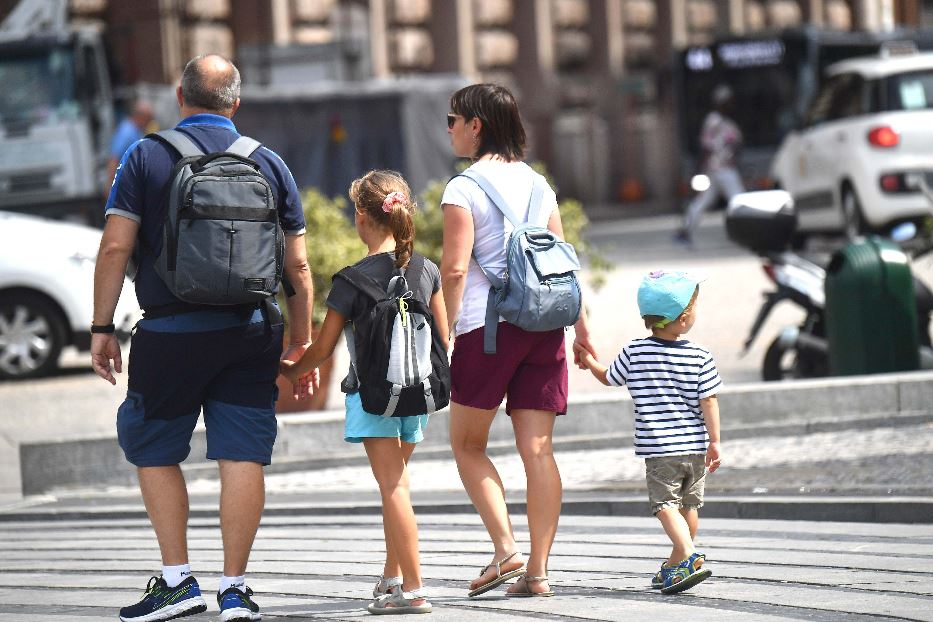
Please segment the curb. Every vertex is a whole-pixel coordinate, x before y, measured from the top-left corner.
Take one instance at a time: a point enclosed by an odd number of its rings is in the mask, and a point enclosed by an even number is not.
[[[703,509],[703,518],[846,522],[865,523],[933,523],[933,497],[777,497],[722,496],[708,502]],[[31,509],[0,511],[0,524],[15,522],[108,520],[148,520],[144,509],[125,507],[80,509],[76,508],[52,509]],[[637,517],[650,516],[644,495],[611,495],[601,496],[586,494],[580,498],[564,500],[561,515]],[[381,515],[381,506],[373,501],[350,504],[330,503],[314,504],[270,503],[263,512],[264,517],[333,516],[344,515]],[[467,501],[453,501],[435,502],[414,502],[415,514],[474,514],[476,509]],[[191,507],[190,518],[219,519],[217,507]],[[511,514],[526,514],[527,506],[522,502],[507,503]]]
[[[772,383],[753,383],[725,388],[720,395],[724,437],[760,436],[772,433],[786,436],[845,426],[882,426],[894,424],[895,418],[907,421],[929,421],[933,416],[929,405],[933,403],[933,372],[913,372]],[[114,435],[96,438],[26,444],[19,446],[23,496],[42,494],[54,489],[136,484],[135,468],[126,462]],[[281,416],[271,472],[302,470],[358,463],[359,455],[345,451],[342,410]],[[633,404],[625,391],[607,391],[571,399],[568,416],[558,418],[554,444],[562,449],[596,447],[630,442],[633,424]],[[418,453],[422,456],[450,455],[447,425],[436,425]],[[502,451],[515,444],[507,416],[496,417],[490,432],[490,447]],[[188,459],[184,471],[206,476],[216,471],[212,462]],[[192,437],[191,456],[204,456],[207,448],[203,428]]]

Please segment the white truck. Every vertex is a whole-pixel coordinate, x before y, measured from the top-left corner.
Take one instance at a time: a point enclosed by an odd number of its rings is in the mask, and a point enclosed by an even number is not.
[[[0,209],[101,224],[105,184],[107,151],[114,128],[113,104],[108,69],[100,34],[95,28],[68,26],[68,0],[21,0],[0,24],[0,184]]]

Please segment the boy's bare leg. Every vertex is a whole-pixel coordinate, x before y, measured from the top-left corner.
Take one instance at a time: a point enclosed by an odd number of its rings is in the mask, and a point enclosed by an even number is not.
[[[690,530],[687,522],[678,509],[672,508],[664,508],[655,514],[661,523],[673,546],[671,554],[666,563],[671,566],[676,565],[689,557],[694,551]]]
[[[695,540],[698,529],[698,510],[694,508],[690,509],[682,508],[679,511],[683,517],[687,524],[690,532],[691,540]]]

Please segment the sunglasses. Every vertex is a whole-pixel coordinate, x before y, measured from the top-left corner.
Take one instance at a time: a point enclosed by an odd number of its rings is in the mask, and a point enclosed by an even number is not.
[[[450,129],[454,127],[457,118],[461,116],[462,115],[457,115],[452,113],[448,113],[447,116],[447,125],[448,129]]]

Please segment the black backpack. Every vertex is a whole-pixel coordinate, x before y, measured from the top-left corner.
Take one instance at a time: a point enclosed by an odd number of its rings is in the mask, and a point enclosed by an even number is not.
[[[411,416],[434,412],[448,406],[450,397],[450,374],[447,355],[428,301],[419,299],[407,283],[420,284],[425,260],[422,255],[414,252],[404,275],[393,276],[386,289],[370,276],[351,266],[334,275],[334,279],[343,279],[367,297],[370,303],[352,322],[345,331],[353,365],[358,379],[361,402],[365,412],[383,416]]]

